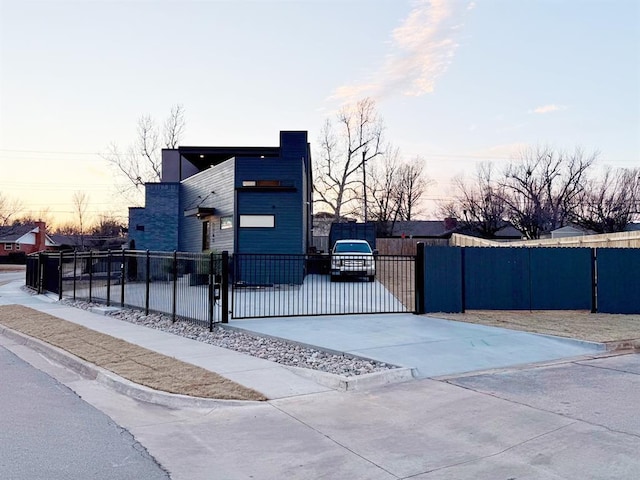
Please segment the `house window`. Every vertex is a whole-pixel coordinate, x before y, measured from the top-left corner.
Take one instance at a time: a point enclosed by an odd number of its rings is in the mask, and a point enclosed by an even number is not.
[[[275,215],[240,215],[240,228],[275,228]]]
[[[137,224],[136,227],[136,231],[145,231],[145,226],[140,224]]]
[[[220,217],[220,230],[232,228],[233,224],[233,217],[231,216]]]
[[[281,180],[246,180],[242,182],[242,187],[277,187],[281,186]]]
[[[15,250],[19,250],[21,249],[21,245],[18,243],[16,243],[15,246]]]
[[[202,224],[202,250],[205,251],[209,250],[211,245],[211,241],[210,222],[208,221],[203,221]]]
[[[12,250],[13,248],[13,244],[11,243],[5,243],[4,245],[4,249],[7,250]]]

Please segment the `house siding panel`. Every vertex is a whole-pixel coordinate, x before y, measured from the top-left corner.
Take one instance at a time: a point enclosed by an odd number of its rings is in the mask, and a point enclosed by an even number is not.
[[[284,184],[293,186],[296,191],[282,191],[278,190],[270,191],[259,190],[253,191],[245,189],[237,191],[237,215],[258,215],[262,214],[275,216],[275,228],[238,228],[236,252],[266,253],[305,253],[303,231],[303,213],[302,180],[300,173],[300,159],[287,161],[282,158],[276,162],[258,158],[238,158],[236,165],[236,186],[240,188],[244,180],[279,180]]]
[[[234,212],[234,173],[235,159],[231,159],[197,174],[182,182],[180,228],[180,250],[188,252],[202,252],[202,220],[195,217],[184,217],[184,211],[198,206],[203,207],[211,207],[215,209],[214,215],[206,218],[211,222],[211,229],[212,235],[210,249],[219,252],[226,251],[233,252],[235,221],[232,228],[220,229],[220,217],[232,216]]]

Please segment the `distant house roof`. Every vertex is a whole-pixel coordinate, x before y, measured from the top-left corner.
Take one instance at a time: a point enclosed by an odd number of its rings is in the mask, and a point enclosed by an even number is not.
[[[627,226],[625,229],[625,231],[632,231],[630,232],[636,231],[640,231],[640,222],[635,222],[627,225]]]
[[[29,233],[36,228],[38,228],[33,225],[18,225],[14,226],[0,226],[0,242],[7,243],[15,243],[22,237]]]
[[[451,218],[446,220],[401,221],[394,224],[391,234],[392,237],[400,237],[404,235],[406,237],[429,238],[448,238],[454,233],[461,233],[467,235],[474,235],[473,231],[456,222]],[[509,223],[505,223],[504,227],[497,231],[495,235],[496,239],[521,239],[523,234]]]
[[[451,234],[451,229],[447,229],[444,221],[440,220],[426,220],[422,221],[403,221],[395,222],[391,232],[391,236],[396,237],[403,237],[441,238]]]

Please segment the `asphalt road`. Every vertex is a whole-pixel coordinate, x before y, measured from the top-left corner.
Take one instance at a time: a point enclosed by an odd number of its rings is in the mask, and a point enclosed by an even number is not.
[[[0,346],[0,478],[7,480],[69,480],[168,479],[168,475],[126,429],[119,426],[106,415],[84,401],[68,388]]]

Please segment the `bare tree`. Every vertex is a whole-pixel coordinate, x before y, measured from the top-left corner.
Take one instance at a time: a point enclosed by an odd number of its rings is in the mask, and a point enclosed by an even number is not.
[[[327,120],[322,130],[320,141],[320,151],[314,166],[316,180],[314,186],[316,197],[315,202],[329,209],[335,220],[339,220],[346,215],[358,214],[366,211],[366,169],[368,162],[382,154],[384,124],[377,112],[374,100],[366,98],[355,105],[343,108],[338,114],[334,122]]]
[[[72,197],[72,201],[74,209],[74,213],[76,217],[78,228],[78,232],[80,236],[81,243],[81,247],[84,251],[84,237],[87,220],[87,212],[89,204],[89,196],[85,192],[75,191]]]
[[[22,202],[18,199],[11,198],[5,195],[0,192],[0,226],[9,226],[12,222],[12,218],[16,217],[24,209]]]
[[[419,208],[421,199],[426,192],[431,182],[426,176],[424,168],[425,164],[424,159],[418,156],[412,160],[400,166],[398,174],[397,197],[399,212],[399,216],[402,220],[409,221],[413,220],[415,216],[421,213]]]
[[[80,236],[79,229],[76,223],[71,221],[69,222],[62,223],[57,226],[53,232],[55,234],[69,236]]]
[[[578,207],[574,210],[572,220],[584,228],[600,233],[607,233],[624,231],[628,224],[640,216],[640,168],[630,169],[620,169],[614,170],[607,168],[600,179],[590,181],[581,196]]]
[[[474,232],[484,238],[494,238],[496,233],[505,226],[505,219],[507,214],[504,196],[504,189],[494,178],[494,169],[492,163],[480,163],[477,168],[474,181],[467,184],[461,176],[454,180],[457,192],[454,200],[440,209],[444,216],[456,218],[464,230]]]
[[[27,225],[32,224],[36,222],[45,222],[48,226],[52,226],[54,222],[54,218],[53,215],[48,207],[46,207],[37,212],[30,211],[22,215],[13,222],[15,224]]]
[[[106,237],[118,237],[122,236],[124,225],[113,215],[106,213],[104,213],[99,215],[97,220],[91,228],[91,234],[95,236]]]
[[[400,172],[399,149],[391,149],[376,163],[372,165],[367,172],[368,178],[368,195],[372,200],[369,204],[368,218],[377,223],[378,236],[388,236],[392,233],[394,224],[398,219],[400,209],[398,188],[399,184]]]
[[[504,178],[500,185],[504,190],[504,200],[507,206],[509,218],[513,225],[523,233],[526,238],[533,239],[539,238],[541,233],[550,231],[565,225],[578,204],[585,185],[587,173],[597,158],[597,152],[588,155],[578,148],[571,154],[555,151],[545,146],[524,151],[517,160],[510,163],[505,172]]]
[[[153,118],[148,115],[140,117],[137,124],[137,137],[135,142],[123,152],[116,144],[110,144],[103,158],[113,166],[120,177],[124,180],[124,184],[119,189],[121,194],[129,201],[136,204],[141,204],[144,183],[161,181],[162,161],[161,148],[176,148],[180,143],[186,124],[184,114],[184,109],[182,105],[174,105],[163,125],[162,132]]]

